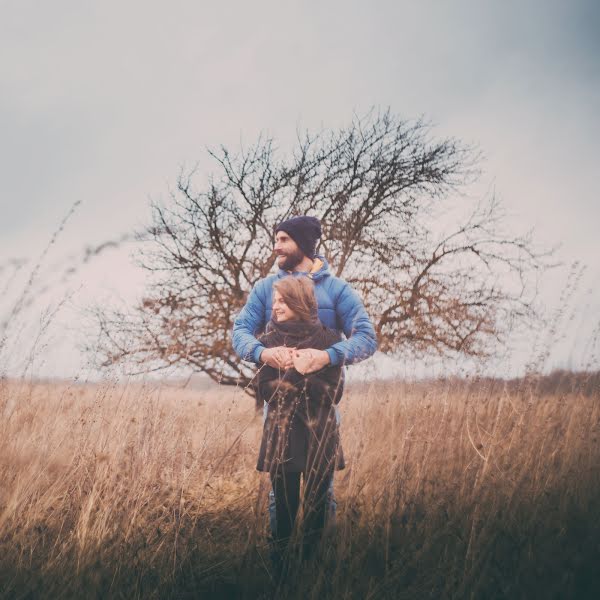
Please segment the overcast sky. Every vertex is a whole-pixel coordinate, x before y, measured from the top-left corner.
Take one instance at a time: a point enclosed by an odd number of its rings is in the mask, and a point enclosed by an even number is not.
[[[408,2],[294,1],[208,3],[173,0],[169,3],[113,1],[93,2],[56,0],[51,3],[5,0],[0,5],[0,264],[13,257],[36,258],[74,202],[82,201],[46,259],[49,263],[91,244],[115,238],[148,221],[148,198],[165,198],[182,165],[209,168],[205,147],[253,142],[261,131],[276,137],[283,152],[292,146],[297,128],[335,128],[376,105],[409,119],[423,115],[435,124],[435,133],[454,136],[480,147],[485,156],[483,176],[475,195],[493,186],[518,225],[536,228],[537,239],[544,244],[562,243],[561,260],[587,263],[586,286],[598,287],[600,200],[598,192],[598,163],[600,156],[600,3],[592,1]],[[123,291],[134,276],[121,255],[90,267],[76,287],[75,303],[95,294],[99,283]],[[584,318],[593,323],[598,305],[592,293]]]

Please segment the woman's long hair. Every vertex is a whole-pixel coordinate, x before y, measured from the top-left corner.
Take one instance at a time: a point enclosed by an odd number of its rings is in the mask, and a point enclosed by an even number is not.
[[[307,277],[301,276],[287,276],[276,281],[273,285],[274,290],[277,290],[287,305],[297,316],[300,321],[315,321],[318,317],[318,307],[316,297],[314,291],[314,284]]]

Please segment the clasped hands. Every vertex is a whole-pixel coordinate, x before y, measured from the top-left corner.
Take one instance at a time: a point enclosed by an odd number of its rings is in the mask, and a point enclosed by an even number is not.
[[[325,350],[288,348],[284,346],[279,347],[267,348],[261,353],[260,358],[261,362],[265,363],[272,367],[282,369],[288,369],[294,367],[300,374],[308,374],[320,370],[330,363],[329,355]]]

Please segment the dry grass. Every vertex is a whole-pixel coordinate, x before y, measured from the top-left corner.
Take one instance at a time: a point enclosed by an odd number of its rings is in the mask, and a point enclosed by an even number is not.
[[[277,592],[270,577],[266,537],[266,480],[254,470],[261,423],[244,393],[229,388],[203,392],[136,385],[65,385],[2,381],[0,391],[0,598],[186,598],[209,597],[256,598],[455,598],[592,597],[600,593],[600,578],[594,570],[600,557],[600,394],[536,392],[535,387],[505,387],[489,382],[412,384],[395,383],[351,387],[342,402],[344,448],[349,467],[336,475],[339,525],[316,562],[299,567]]]

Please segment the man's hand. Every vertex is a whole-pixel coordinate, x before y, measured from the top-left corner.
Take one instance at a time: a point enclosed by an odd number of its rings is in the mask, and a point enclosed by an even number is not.
[[[274,368],[285,369],[293,368],[293,353],[296,349],[283,346],[278,346],[280,347],[265,348],[260,355],[260,361]]]
[[[293,351],[293,365],[299,373],[304,374],[312,373],[321,369],[330,364],[330,358],[328,353],[324,350],[308,349],[301,349]]]

